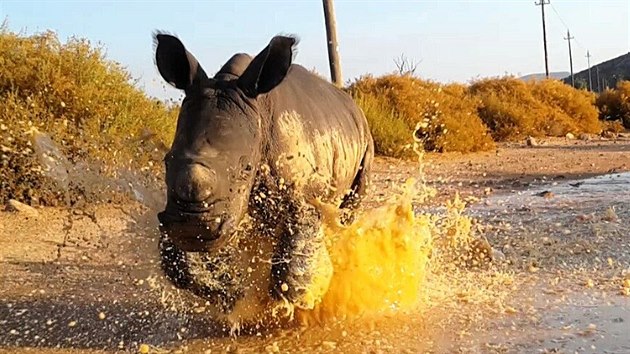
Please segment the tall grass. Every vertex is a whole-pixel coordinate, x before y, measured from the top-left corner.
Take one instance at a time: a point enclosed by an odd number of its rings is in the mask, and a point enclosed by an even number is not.
[[[355,100],[362,109],[368,121],[374,140],[376,154],[397,157],[402,157],[410,154],[409,148],[413,142],[413,131],[409,126],[408,122],[392,109],[383,97],[375,95],[357,93]]]

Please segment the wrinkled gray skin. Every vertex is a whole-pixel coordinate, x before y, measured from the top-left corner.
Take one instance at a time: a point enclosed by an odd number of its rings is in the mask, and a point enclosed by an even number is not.
[[[373,159],[373,141],[364,115],[347,94],[298,65],[291,64],[296,39],[277,35],[254,59],[245,54],[235,54],[212,79],[208,77],[197,61],[177,38],[164,34],[156,34],[156,64],[161,75],[168,82],[185,93],[172,146],[165,158],[166,169],[167,203],[164,211],[158,214],[162,236],[160,244],[163,270],[178,287],[186,288],[211,301],[222,295],[195,283],[190,275],[186,256],[187,252],[211,252],[230,236],[247,213],[260,227],[256,230],[278,238],[273,260],[271,294],[275,298],[284,298],[298,304],[303,293],[299,288],[306,286],[312,281],[313,270],[309,259],[323,244],[323,239],[317,236],[321,226],[321,215],[312,203],[317,198],[350,211],[357,206],[368,186],[370,165]],[[222,299],[226,312],[235,299]]]

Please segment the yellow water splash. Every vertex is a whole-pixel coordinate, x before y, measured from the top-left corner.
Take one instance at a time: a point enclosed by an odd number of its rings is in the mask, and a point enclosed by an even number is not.
[[[313,310],[295,312],[298,319],[303,325],[337,319],[351,318],[365,315],[410,309],[418,304],[419,296],[422,287],[431,250],[431,222],[428,216],[414,216],[412,200],[416,193],[415,180],[410,178],[405,185],[401,194],[395,196],[381,207],[368,210],[362,214],[348,227],[339,226],[334,210],[327,210],[324,215],[327,244],[333,266],[333,275],[328,288],[323,297]]]

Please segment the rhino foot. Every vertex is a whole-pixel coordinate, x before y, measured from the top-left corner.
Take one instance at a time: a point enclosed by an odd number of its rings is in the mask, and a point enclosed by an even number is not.
[[[271,272],[272,284],[271,294],[277,299],[285,299],[290,303],[302,309],[312,309],[321,299],[328,288],[332,274],[332,263],[327,250],[319,213],[311,206],[304,206],[293,218],[294,222],[288,223],[275,253]]]
[[[166,276],[176,287],[184,289],[189,287],[192,283],[192,279],[190,275],[186,254],[172,243],[168,237],[162,236],[159,241],[159,248],[161,263],[161,268]]]
[[[161,267],[166,277],[178,288],[187,290],[216,306],[222,313],[227,314],[231,313],[237,301],[241,300],[244,295],[242,287],[238,282],[238,275],[226,273],[224,265],[232,262],[226,255],[221,254],[216,257],[210,257],[206,254],[198,253],[187,254],[176,246],[167,237],[161,236],[159,243],[159,248],[161,260]]]

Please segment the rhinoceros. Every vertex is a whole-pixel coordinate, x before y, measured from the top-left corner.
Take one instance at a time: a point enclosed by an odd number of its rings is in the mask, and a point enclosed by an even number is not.
[[[305,291],[314,280],[314,257],[328,257],[321,231],[322,227],[322,211],[318,204],[327,203],[352,216],[366,193],[370,179],[370,169],[374,154],[373,138],[364,114],[347,93],[301,66],[292,63],[298,39],[291,36],[274,36],[262,51],[254,57],[241,53],[233,55],[213,77],[208,77],[197,60],[176,36],[157,32],[154,36],[156,66],[163,79],[184,93],[173,143],[165,157],[166,207],[158,215],[161,236],[159,245],[163,272],[176,286],[190,290],[209,301],[214,301],[222,294],[197,283],[192,275],[189,258],[199,253],[208,254],[230,239],[246,216],[257,226],[254,230],[276,240],[271,257],[271,272],[268,292],[271,299],[284,300],[299,307],[313,307],[304,300]],[[232,299],[223,299],[224,311],[230,311]]]

